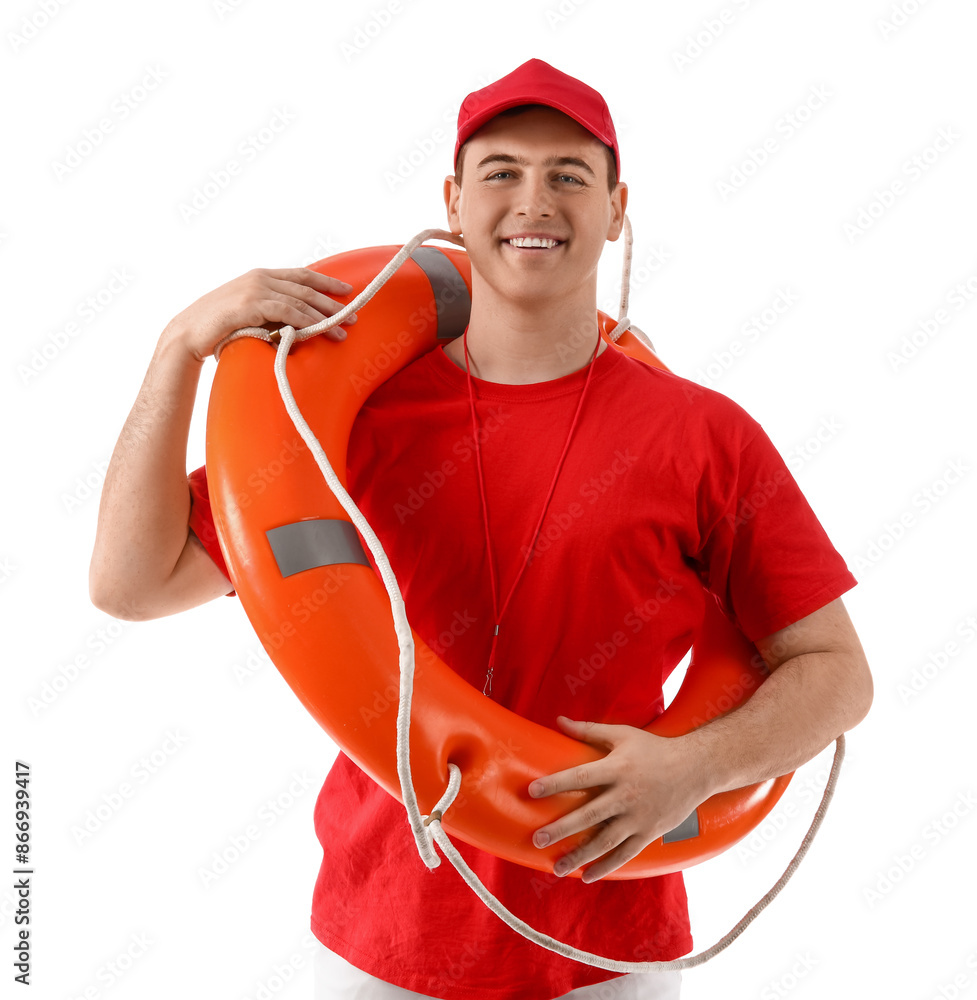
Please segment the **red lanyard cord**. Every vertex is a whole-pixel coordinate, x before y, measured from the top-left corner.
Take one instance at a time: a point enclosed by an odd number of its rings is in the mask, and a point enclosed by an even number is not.
[[[490,534],[488,514],[475,405],[475,398],[468,353],[466,328],[463,338],[475,450],[487,553],[489,566],[495,625],[493,631],[492,642],[483,694],[491,696],[496,646],[500,623],[518,583],[521,579],[533,553],[536,541],[572,439],[592,375],[595,361],[601,340],[599,331],[596,345],[588,367],[588,372],[566,440],[529,546],[518,574],[504,601],[501,612],[498,607],[497,586]]]

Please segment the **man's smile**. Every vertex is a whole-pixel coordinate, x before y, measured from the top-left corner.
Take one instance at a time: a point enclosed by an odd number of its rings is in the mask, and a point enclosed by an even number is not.
[[[520,250],[551,250],[563,244],[564,241],[548,236],[535,236],[525,235],[512,237],[503,240],[503,243]]]

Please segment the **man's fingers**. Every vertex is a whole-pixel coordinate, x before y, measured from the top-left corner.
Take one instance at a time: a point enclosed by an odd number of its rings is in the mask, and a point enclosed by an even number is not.
[[[311,276],[317,290],[329,294],[347,295],[353,291],[353,286],[349,283],[337,278],[322,274],[309,268],[303,268],[302,271],[306,275]]]
[[[588,840],[558,860],[554,867],[554,874],[563,877],[591,862],[612,857],[628,838],[629,834],[618,820],[612,819],[597,827]]]
[[[344,308],[344,304],[335,301],[313,287],[300,281],[294,281],[270,276],[266,279],[268,292],[281,304],[277,310],[280,314],[278,319],[299,329],[316,324]],[[354,312],[344,320],[342,325],[350,325],[357,320]],[[306,270],[304,274],[313,275],[316,273]],[[335,328],[327,332],[327,336],[334,333]]]
[[[597,761],[567,769],[534,780],[529,786],[530,797],[539,798],[563,791],[593,788],[617,780],[615,770],[609,770],[608,762],[613,760],[609,754]],[[579,740],[610,751],[632,731],[630,727],[569,720],[563,716],[558,716],[558,722],[565,731]]]
[[[557,820],[537,830],[533,837],[533,842],[538,848],[542,848],[576,834],[612,821],[619,814],[609,795],[600,795]]]
[[[333,295],[349,296],[354,287],[346,282],[324,275],[306,268],[284,272],[289,276],[279,275],[278,279],[292,293],[308,302],[326,316],[330,316],[344,307],[344,303],[337,302],[328,296]],[[351,322],[354,314],[345,322]]]
[[[632,836],[625,840],[614,850],[591,865],[582,875],[582,882],[589,883],[596,881],[615,871],[623,865],[638,855],[643,847],[639,838]]]
[[[307,267],[295,268],[258,269],[272,278],[293,282],[310,286],[323,293],[328,294],[346,295],[353,291],[353,286],[345,281],[323,274]]]
[[[327,296],[334,295],[349,296],[354,290],[352,285],[344,281],[305,268],[300,270],[299,285],[310,281],[313,288],[318,294],[313,303],[320,311],[330,316],[344,307],[344,303],[337,302]],[[353,313],[343,323],[350,323],[355,322],[357,314]]]
[[[632,727],[586,721],[576,721],[563,716],[558,716],[557,720],[563,730],[568,734],[581,741],[606,749],[611,749],[630,731]]]
[[[540,798],[564,791],[589,789],[610,783],[614,778],[602,765],[603,761],[599,760],[535,779],[529,784],[529,795],[534,798]]]

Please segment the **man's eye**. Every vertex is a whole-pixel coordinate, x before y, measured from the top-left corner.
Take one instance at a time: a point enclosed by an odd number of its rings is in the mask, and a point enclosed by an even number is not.
[[[567,182],[574,185],[582,183],[578,178],[572,175],[561,174],[558,179],[562,181]]]
[[[503,179],[507,178],[511,176],[511,172],[504,170],[500,170],[488,176],[487,180],[498,179],[496,178]]]

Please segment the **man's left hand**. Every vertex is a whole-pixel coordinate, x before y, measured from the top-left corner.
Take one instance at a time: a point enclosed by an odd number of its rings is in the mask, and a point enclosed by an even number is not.
[[[530,797],[539,798],[563,791],[601,787],[601,793],[587,803],[534,833],[534,844],[540,848],[596,826],[593,836],[558,860],[553,872],[562,877],[590,862],[594,862],[581,877],[584,882],[594,882],[624,865],[653,841],[680,824],[709,795],[701,769],[697,769],[682,738],[663,738],[633,726],[577,722],[558,716],[560,728],[570,736],[608,752],[605,758],[533,780],[529,787]]]

